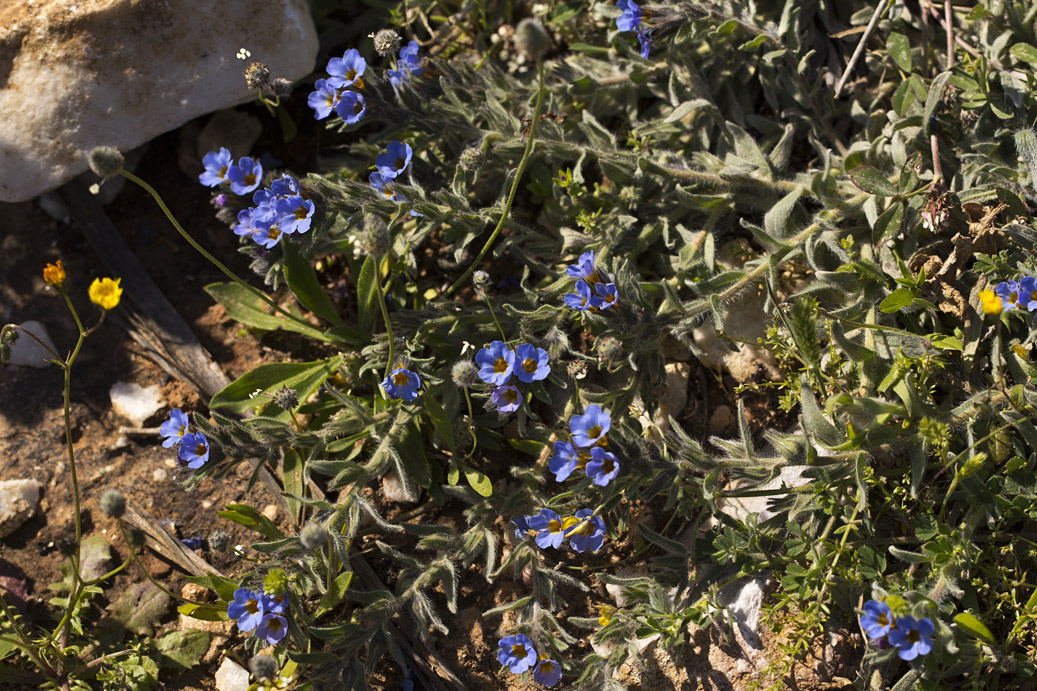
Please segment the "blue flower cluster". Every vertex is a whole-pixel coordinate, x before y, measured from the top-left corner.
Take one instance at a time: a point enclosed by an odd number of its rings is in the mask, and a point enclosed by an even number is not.
[[[284,175],[279,179],[273,181],[269,187],[256,191],[253,197],[254,206],[241,210],[237,217],[238,222],[233,228],[234,233],[240,237],[250,238],[259,245],[269,249],[278,243],[284,234],[305,233],[310,229],[315,208],[314,203],[303,196],[304,192],[296,179],[289,175]]]
[[[576,293],[571,293],[564,296],[563,300],[569,307],[581,311],[591,310],[596,311],[607,309],[617,303],[618,299],[617,289],[614,283],[605,283],[601,282],[594,266],[595,255],[593,250],[581,255],[577,263],[567,268],[567,273],[570,277],[578,279],[575,285]]]
[[[208,461],[210,449],[208,440],[201,432],[192,430],[188,416],[178,408],[170,410],[169,419],[160,425],[160,434],[164,437],[163,448],[177,447],[179,460],[188,467],[192,469],[199,469]]]
[[[871,640],[883,646],[886,641],[899,649],[898,654],[901,659],[909,661],[929,653],[933,646],[932,635],[935,629],[933,622],[927,618],[916,619],[910,616],[895,617],[886,603],[870,599],[863,607],[864,613],[860,618],[861,627]]]
[[[326,79],[319,79],[314,83],[315,91],[308,96],[308,104],[315,112],[315,119],[325,119],[334,111],[346,124],[355,124],[366,114],[367,106],[363,95],[349,87],[359,89],[363,87],[363,77],[366,71],[367,63],[357,49],[348,49],[341,58],[332,58],[326,66],[326,71],[330,76]]]
[[[421,384],[421,380],[418,374],[405,368],[396,368],[381,383],[381,385],[390,399],[402,398],[404,401],[411,402],[416,400]]]
[[[231,191],[236,195],[240,196],[253,192],[262,183],[263,169],[260,162],[249,157],[241,157],[236,165],[233,161],[230,151],[222,146],[219,152],[208,152],[203,158],[203,163],[205,170],[199,177],[200,183],[211,188],[225,183],[229,184]]]
[[[236,620],[240,630],[247,631],[256,630],[256,635],[265,640],[268,644],[275,645],[285,638],[287,631],[287,623],[284,615],[287,605],[286,595],[265,595],[261,586],[258,592],[244,588],[237,588],[234,593],[234,600],[228,604],[228,616]]]
[[[1002,312],[1015,308],[1024,309],[1031,312],[1037,312],[1037,298],[1034,294],[1037,289],[1037,279],[1029,276],[1022,276],[1019,281],[1006,281],[998,283],[994,289],[994,293],[1001,300]]]
[[[376,157],[375,164],[376,171],[369,176],[369,183],[387,199],[395,201],[407,201],[387,184],[398,178],[410,165],[413,155],[413,149],[405,142],[393,141],[387,147],[386,151]]]
[[[415,40],[411,40],[407,45],[400,49],[396,70],[391,69],[387,70],[388,79],[397,92],[405,85],[410,83],[416,77],[425,76],[426,59],[419,56],[419,45]]]
[[[587,407],[586,414],[573,416],[570,421],[570,429],[572,441],[556,441],[553,447],[554,452],[549,460],[548,467],[558,482],[564,481],[575,471],[582,469],[595,484],[604,487],[619,474],[619,463],[615,455],[603,448],[607,443],[607,436],[611,423],[610,414],[595,403]]]
[[[632,0],[618,0],[617,7],[623,12],[617,19],[617,28],[621,31],[637,31],[640,47],[640,54],[643,59],[647,59],[654,40],[652,36],[652,29],[647,29],[643,27],[644,10]]]
[[[513,673],[522,674],[535,665],[533,676],[535,681],[546,686],[551,686],[557,683],[561,677],[561,667],[556,661],[546,658],[540,658],[537,653],[530,638],[523,634],[502,637],[499,642],[498,661]]]
[[[569,539],[569,547],[578,553],[588,550],[595,552],[604,544],[605,526],[603,520],[590,509],[580,509],[571,516],[561,516],[553,510],[544,508],[537,514],[516,517],[511,521],[515,528],[515,539],[523,539],[528,535],[533,535],[537,545],[542,548],[560,548],[565,540]]]
[[[507,383],[513,374],[522,382],[527,384],[547,378],[550,373],[549,356],[546,350],[527,344],[518,345],[513,351],[502,341],[493,341],[490,345],[479,350],[475,358],[480,379],[491,386],[491,400],[501,414],[516,411],[520,407],[523,397],[519,389]]]

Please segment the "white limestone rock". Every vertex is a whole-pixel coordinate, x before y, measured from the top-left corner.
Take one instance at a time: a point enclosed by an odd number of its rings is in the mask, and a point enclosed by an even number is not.
[[[110,389],[110,398],[113,409],[118,415],[128,420],[138,427],[143,426],[144,421],[160,410],[164,406],[161,396],[160,388],[155,385],[143,387],[135,383],[122,381],[114,383]]]
[[[250,685],[249,678],[249,671],[229,658],[224,658],[219,668],[215,674],[215,683],[217,691],[246,691]]]
[[[31,320],[20,324],[21,328],[36,336],[35,338],[19,330],[16,331],[17,339],[11,346],[10,365],[43,368],[54,365],[46,361],[55,359],[54,353],[58,352],[45,326],[37,321]]]
[[[251,50],[251,59],[265,62],[274,77],[298,79],[312,71],[319,43],[306,0],[245,0],[233,3],[212,3],[195,0],[163,0],[143,3],[132,0],[37,0],[31,3],[0,3],[0,110],[5,116],[0,121],[0,202],[25,201],[56,187],[87,169],[86,153],[102,144],[126,151],[202,115],[252,100],[241,73],[246,63],[235,57],[241,48]]]
[[[38,481],[34,479],[21,479],[0,482],[0,538],[6,537],[16,531],[26,521],[33,516],[39,501],[39,495],[40,489]]]

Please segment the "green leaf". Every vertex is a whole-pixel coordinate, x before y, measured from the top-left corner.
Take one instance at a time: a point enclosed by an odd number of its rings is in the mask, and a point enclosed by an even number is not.
[[[912,67],[910,42],[906,36],[898,32],[891,32],[887,38],[886,48],[896,64],[906,73],[910,73]]]
[[[359,325],[361,330],[369,333],[373,328],[376,322],[380,308],[377,301],[376,266],[375,258],[369,255],[365,258],[357,280],[357,306],[359,314]]]
[[[305,496],[304,465],[303,459],[295,448],[285,448],[282,471],[283,482],[286,495],[286,499],[293,522],[298,524],[300,519],[300,502],[290,495]]]
[[[160,668],[181,672],[197,665],[208,650],[210,642],[210,634],[205,631],[194,629],[186,629],[169,633],[156,641],[156,647],[161,656],[156,660]]]
[[[932,334],[928,337],[934,347],[940,349],[962,351],[963,349],[963,343],[961,339],[952,336],[941,334]]]
[[[129,588],[113,603],[108,608],[113,618],[121,622],[126,629],[138,635],[152,635],[154,629],[165,615],[172,601],[171,597],[149,582],[145,581],[134,585]]]
[[[1017,43],[1010,48],[1010,53],[1016,58],[1031,64],[1032,65],[1037,66],[1037,48],[1029,44],[1023,43]]]
[[[246,326],[271,331],[279,329],[299,333],[315,340],[326,342],[334,340],[317,327],[295,321],[277,312],[269,305],[247,289],[236,283],[214,283],[205,287],[205,291],[216,301],[225,307],[230,317]]]
[[[434,398],[430,394],[423,397],[426,409],[434,425],[440,436],[455,455],[457,452],[457,444],[452,424],[443,406]]]
[[[804,190],[802,187],[797,187],[782,198],[767,212],[764,218],[764,225],[767,233],[776,239],[786,238],[789,218]]]
[[[399,456],[408,475],[422,488],[428,488],[431,484],[431,469],[425,451],[425,446],[418,427],[412,422],[407,424],[402,433],[398,443],[399,449]]]
[[[803,419],[806,430],[819,442],[828,447],[834,447],[846,441],[832,423],[820,410],[805,376],[801,377],[800,390],[801,406],[803,413]]]
[[[255,530],[262,534],[269,540],[281,538],[283,534],[272,521],[260,513],[253,506],[242,504],[228,504],[223,511],[219,511],[218,515],[239,524]]]
[[[313,266],[301,255],[297,246],[287,240],[281,243],[284,250],[284,264],[283,268],[286,283],[301,303],[314,313],[337,326],[344,326],[344,323],[337,313],[332,302],[320,284]]]
[[[901,287],[891,292],[879,305],[879,310],[883,313],[894,313],[910,305],[913,298],[913,291],[908,288]]]
[[[492,484],[489,478],[483,473],[466,465],[461,466],[470,486],[479,494],[484,497],[490,497],[492,494]]]
[[[315,618],[336,607],[344,598],[353,575],[353,571],[346,571],[339,574],[330,585],[318,604]]]
[[[215,395],[210,402],[210,408],[240,415],[248,411],[263,408],[261,415],[284,420],[290,419],[289,413],[274,404],[271,397],[282,385],[296,390],[299,400],[306,401],[340,365],[340,358],[336,356],[324,360],[300,363],[274,363],[261,365],[233,382]]]
[[[905,202],[893,202],[876,220],[872,231],[873,243],[877,245],[882,243],[886,239],[895,237],[900,232],[904,216]]]
[[[929,556],[905,550],[898,548],[893,545],[889,545],[888,550],[892,556],[908,563],[929,563],[931,560]]]
[[[963,631],[992,645],[996,645],[994,637],[990,630],[974,615],[968,612],[961,612],[954,617],[954,621]]]
[[[943,92],[946,84],[951,74],[948,70],[937,75],[931,82],[926,99],[924,110],[923,119],[924,131],[928,133],[932,117],[942,101]]]
[[[875,168],[871,166],[865,165],[854,168],[848,174],[853,184],[863,191],[880,196],[896,196],[899,190],[883,175]]]
[[[194,619],[205,621],[225,621],[229,619],[226,604],[218,605],[198,605],[190,603],[186,603],[178,606],[177,610],[179,613]]]
[[[508,438],[508,444],[518,451],[535,458],[539,457],[545,445],[543,442],[533,439],[528,439]]]
[[[965,18],[969,22],[987,18],[995,16],[985,8],[984,3],[978,3]]]
[[[1017,216],[1027,216],[1028,212],[1026,206],[1018,196],[1012,192],[1002,187],[996,187],[995,189],[998,200],[1002,203],[1006,204],[1010,213]]]
[[[298,128],[296,124],[286,109],[282,104],[277,107],[277,118],[282,131],[284,143],[289,143],[297,136]]]

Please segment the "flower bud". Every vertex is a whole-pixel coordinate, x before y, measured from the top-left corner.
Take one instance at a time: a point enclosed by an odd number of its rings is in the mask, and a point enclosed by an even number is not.
[[[209,549],[216,552],[224,552],[230,547],[230,538],[228,534],[221,530],[215,530],[208,538]]]
[[[396,54],[400,48],[401,42],[401,38],[395,30],[391,29],[383,29],[370,36],[373,38],[374,48],[379,55],[383,57]]]
[[[514,42],[519,51],[530,59],[539,61],[549,49],[551,44],[550,38],[540,21],[532,18],[526,18],[521,21],[515,29]]]
[[[459,159],[459,164],[462,169],[467,172],[472,172],[481,166],[484,159],[484,155],[480,149],[475,147],[469,147],[463,151]]]
[[[623,356],[623,352],[622,343],[616,338],[612,336],[605,336],[597,340],[596,349],[600,360],[605,363],[612,364],[621,360]]]
[[[122,517],[125,513],[126,507],[125,497],[120,490],[112,488],[105,491],[101,496],[98,503],[101,510],[108,517],[117,519]]]
[[[367,218],[364,229],[358,235],[358,244],[363,253],[371,256],[380,257],[386,253],[390,246],[391,238],[388,227],[382,219],[372,215]]]
[[[473,284],[476,290],[481,291],[486,291],[490,284],[490,278],[488,273],[482,270],[478,270],[473,273],[472,278]]]
[[[43,270],[43,275],[45,282],[54,287],[60,289],[64,286],[66,279],[66,273],[62,262],[59,258],[56,263],[48,263]]]
[[[306,550],[311,551],[318,549],[327,544],[328,536],[326,528],[322,525],[318,523],[308,523],[299,533],[300,542]]]
[[[286,78],[281,77],[274,79],[271,83],[271,87],[276,97],[285,97],[290,95],[294,84]]]
[[[457,387],[462,388],[470,388],[479,381],[477,366],[471,360],[459,360],[452,366],[451,373],[452,380]]]
[[[277,406],[286,411],[292,411],[298,406],[299,402],[298,394],[295,390],[283,385],[273,396],[274,401]]]
[[[115,148],[106,146],[101,146],[91,150],[88,155],[88,164],[91,170],[102,179],[110,177],[118,173],[122,168],[124,164],[124,159],[122,154]]]
[[[278,666],[275,659],[267,655],[256,655],[249,660],[249,669],[256,680],[261,681],[274,679],[278,673]]]

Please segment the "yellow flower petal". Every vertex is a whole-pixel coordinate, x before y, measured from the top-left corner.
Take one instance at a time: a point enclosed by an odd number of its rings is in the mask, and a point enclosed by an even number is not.
[[[122,292],[120,285],[121,279],[101,278],[95,278],[89,288],[88,292],[90,300],[105,310],[110,310],[116,307],[119,303]]]

